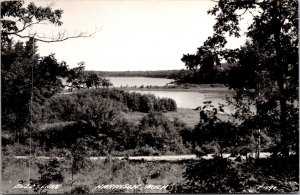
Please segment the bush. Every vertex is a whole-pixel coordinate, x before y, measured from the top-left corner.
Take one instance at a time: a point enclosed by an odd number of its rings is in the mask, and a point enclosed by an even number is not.
[[[292,156],[287,159],[280,158],[282,159],[277,158],[259,159],[253,162],[247,161],[241,162],[233,161],[219,157],[207,160],[203,159],[197,162],[191,163],[187,166],[186,170],[183,174],[185,181],[181,183],[178,183],[172,186],[171,193],[249,193],[274,192],[278,193],[289,192],[295,192],[299,190],[299,176],[298,172],[300,163],[295,163],[295,159],[298,162],[298,157]]]
[[[172,99],[168,98],[161,98],[161,100],[160,98],[158,102],[159,108],[159,110],[162,111],[166,112],[167,111],[177,111],[177,106],[176,102]]]
[[[141,147],[146,146],[152,147],[155,150],[160,151],[160,153],[164,153],[171,150],[176,153],[182,153],[182,147],[180,131],[186,126],[178,121],[171,121],[164,116],[160,113],[149,113],[148,115],[142,118],[139,127],[139,132],[136,136],[138,141],[137,145]]]
[[[84,120],[89,121],[91,120],[104,121],[109,119],[116,115],[120,110],[125,110],[126,108],[124,105],[111,99],[101,98],[94,96],[89,96],[85,94],[70,94],[66,95],[58,95],[47,100],[41,105],[36,105],[34,109],[34,122],[44,122],[67,121],[73,121]]]
[[[90,188],[86,185],[81,185],[77,186],[76,185],[73,189],[72,187],[71,194],[89,194],[90,192]]]
[[[37,179],[30,179],[30,186],[33,188],[34,192],[41,193],[39,194],[43,194],[47,193],[47,187],[51,182],[55,182],[62,183],[64,179],[64,176],[62,175],[63,169],[64,168],[60,167],[60,163],[57,159],[53,158],[55,159],[50,159],[48,163],[47,164],[38,162],[36,164],[38,167],[39,171],[38,172],[42,175]]]
[[[152,155],[157,156],[158,154],[158,152],[151,147],[147,145],[136,149],[132,154],[132,155],[139,156],[150,156]]]
[[[244,190],[241,181],[241,179],[238,174],[238,170],[233,166],[233,162],[219,157],[215,157],[214,159],[209,160],[201,159],[199,162],[190,164],[188,165],[184,174],[183,175],[187,181],[181,184],[177,184],[172,187],[171,193],[218,193],[241,192]]]
[[[78,96],[86,98],[88,97],[93,98],[103,98],[110,99],[122,104],[124,106],[133,111],[138,111],[147,113],[153,111],[176,111],[177,107],[176,103],[173,99],[167,98],[163,98],[161,99],[157,98],[152,94],[143,94],[132,92],[126,92],[121,90],[113,89],[92,89],[88,90],[83,90],[78,92],[77,95]],[[123,107],[122,109],[127,109]]]

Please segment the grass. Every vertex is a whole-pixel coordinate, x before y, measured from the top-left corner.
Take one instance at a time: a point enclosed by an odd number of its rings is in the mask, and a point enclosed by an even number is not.
[[[185,123],[186,123],[187,127],[193,128],[194,127],[199,123],[200,117],[200,112],[198,109],[197,111],[192,109],[184,108],[179,108],[178,107],[177,112],[167,112],[162,114],[172,121],[175,120],[179,120]],[[147,113],[135,112],[122,112],[122,116],[126,119],[132,122],[137,123],[141,120],[142,116],[143,117],[148,114]],[[227,114],[218,114],[217,116],[222,120],[226,121],[229,120],[233,120],[233,118],[231,115]]]
[[[154,162],[132,162],[123,160],[111,159],[104,159],[106,160],[90,161],[85,164],[85,168],[75,175],[73,185],[71,179],[71,175],[68,166],[71,162],[62,162],[62,166],[67,167],[66,171],[63,173],[64,177],[64,180],[61,187],[56,190],[49,191],[49,193],[70,193],[72,188],[76,186],[83,185],[87,186],[91,190],[99,185],[106,184],[125,185],[123,184],[137,185],[142,184],[137,190],[118,190],[100,189],[94,192],[101,193],[126,192],[137,193],[164,193],[168,191],[165,189],[145,189],[145,186],[152,184],[153,185],[168,185],[172,183],[180,182],[183,180],[182,175],[186,163]],[[10,158],[5,160],[5,164],[2,173],[2,193],[32,193],[31,189],[11,189],[21,180],[25,180],[28,184],[28,160],[22,159],[17,160],[17,159]],[[40,175],[38,172],[37,166],[33,163],[31,166],[31,178],[37,179]]]
[[[201,111],[196,111],[191,109],[183,108],[178,108],[177,112],[169,112],[162,114],[172,121],[175,120],[179,120],[183,122],[187,125],[187,127],[193,128],[196,124],[198,124],[200,119],[199,116],[199,112]]]
[[[39,175],[37,167],[34,165],[29,166],[29,160],[19,159],[14,159],[16,158],[2,156],[2,185],[1,194],[14,193],[32,193],[32,191],[27,189],[13,189],[13,188],[20,180],[24,180],[28,181],[25,183],[28,183],[29,177],[29,173],[32,177],[30,178],[37,178]],[[30,169],[28,168],[31,167]]]

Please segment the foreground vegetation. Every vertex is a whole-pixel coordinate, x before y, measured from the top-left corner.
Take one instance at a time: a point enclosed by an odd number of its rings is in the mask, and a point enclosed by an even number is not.
[[[169,192],[174,193],[191,192],[223,192],[264,193],[292,192],[298,190],[298,175],[294,175],[294,170],[299,168],[297,164],[290,163],[295,160],[295,155],[285,161],[278,159],[278,163],[273,165],[273,159],[261,159],[254,162],[248,161],[233,161],[219,157],[209,160],[202,160],[195,162],[135,162],[124,160],[120,160],[109,158],[102,160],[95,161],[91,160],[85,160],[77,172],[73,174],[72,169],[73,163],[71,159],[58,160],[59,166],[54,169],[49,166],[49,162],[55,162],[55,159],[45,160],[29,159],[17,159],[10,157],[3,158],[3,167],[2,174],[4,179],[2,193],[30,193],[39,192],[58,193],[164,193]],[[51,171],[51,175],[59,176],[59,181],[52,178],[51,183],[60,186],[56,189],[44,189],[40,186],[31,189],[25,188],[14,188],[18,183],[25,185],[31,183],[28,180],[28,170],[23,167],[28,167],[31,162],[30,168],[31,179],[39,185],[47,178],[46,172]],[[123,188],[111,189],[97,188],[97,186],[101,186],[109,184],[124,185],[140,185],[135,189],[121,189]],[[41,165],[47,165],[45,171]],[[202,181],[200,187],[197,181]],[[154,185],[159,188],[148,187]],[[285,169],[280,168],[284,165]]]
[[[72,177],[71,165],[73,161],[69,160],[59,161],[61,169],[57,169],[56,173],[60,173],[63,177],[62,186],[57,189],[49,190],[49,193],[93,193],[121,193],[125,192],[130,193],[166,193],[171,188],[153,189],[145,187],[148,185],[168,185],[172,183],[180,182],[184,179],[181,176],[186,163],[170,163],[168,162],[157,164],[157,162],[131,162],[124,160],[119,160],[108,158],[106,160],[94,161],[85,161],[83,167]],[[28,184],[28,169],[23,168],[29,166],[29,161],[24,159],[4,158],[3,161],[3,167],[2,174],[4,179],[2,182],[2,193],[34,193],[33,189],[11,189],[15,186],[22,180],[24,184]],[[121,185],[119,184],[141,185],[138,189],[134,190],[126,189],[94,189],[98,186],[103,184],[112,184]],[[35,160],[31,160],[31,178],[37,179],[42,176],[39,172],[38,164],[48,164],[48,161]],[[57,183],[56,181],[52,181],[52,183]]]

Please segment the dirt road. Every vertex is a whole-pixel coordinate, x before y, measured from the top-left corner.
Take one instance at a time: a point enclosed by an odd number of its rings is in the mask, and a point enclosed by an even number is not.
[[[116,159],[122,160],[124,159],[133,160],[140,161],[138,160],[151,161],[176,161],[193,160],[197,160],[201,159],[196,157],[196,155],[166,155],[164,156],[132,156],[128,157],[120,156],[111,157],[109,158]],[[100,156],[98,157],[89,157],[91,161],[92,160],[103,160],[107,158],[106,156]],[[262,152],[261,154],[260,152],[260,158],[266,158],[270,156],[270,153],[266,152]],[[33,158],[40,159],[49,159],[52,157],[40,156],[36,156]],[[212,159],[214,155],[210,154],[202,157],[201,158],[206,159]],[[28,156],[15,156],[15,158],[20,159],[27,159],[30,157]],[[225,158],[229,158],[233,159],[234,158],[230,157],[230,154],[223,154],[224,159]],[[256,154],[252,153],[248,155],[254,158]],[[55,157],[58,159],[62,159],[65,157]],[[245,156],[243,156],[242,159],[245,159]]]

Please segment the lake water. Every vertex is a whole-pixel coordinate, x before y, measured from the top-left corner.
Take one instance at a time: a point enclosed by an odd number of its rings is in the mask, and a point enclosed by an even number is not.
[[[143,91],[133,90],[132,92],[136,92],[144,94],[148,94],[149,93],[161,98],[165,97],[174,99],[177,104],[177,108],[187,108],[194,109],[200,106],[204,106],[203,102],[208,101],[212,101],[212,105],[218,108],[218,103],[226,105],[226,97],[231,95],[230,91],[224,90],[218,91],[214,90],[203,93],[197,92],[191,92],[169,91]],[[159,78],[139,77],[105,77],[113,83],[114,87],[119,87],[124,86],[133,87],[135,86],[140,87],[141,85],[148,86],[152,85],[153,86],[163,86],[175,80],[171,79]],[[232,107],[226,106],[224,109],[226,113],[230,113],[234,110]]]
[[[133,92],[137,92],[143,94],[153,94],[157,97],[163,98],[164,97],[170,98],[174,99],[177,104],[177,107],[182,108],[187,108],[194,109],[198,107],[199,106],[204,106],[203,102],[208,101],[212,101],[212,103],[211,104],[218,108],[218,103],[222,104],[227,105],[226,101],[226,97],[232,96],[230,92],[227,93],[223,91],[221,92],[215,92],[215,91],[203,93],[197,92],[187,92],[167,91],[130,91]],[[226,106],[224,108],[225,113],[232,113],[234,109],[232,108],[234,107]]]
[[[165,86],[165,85],[174,81],[173,79],[158,78],[140,77],[105,77],[108,79],[112,82],[114,87],[119,87],[123,86],[124,87],[128,86],[129,87],[135,87],[133,86],[139,87],[142,85],[147,86],[151,86],[149,85],[156,86]]]

